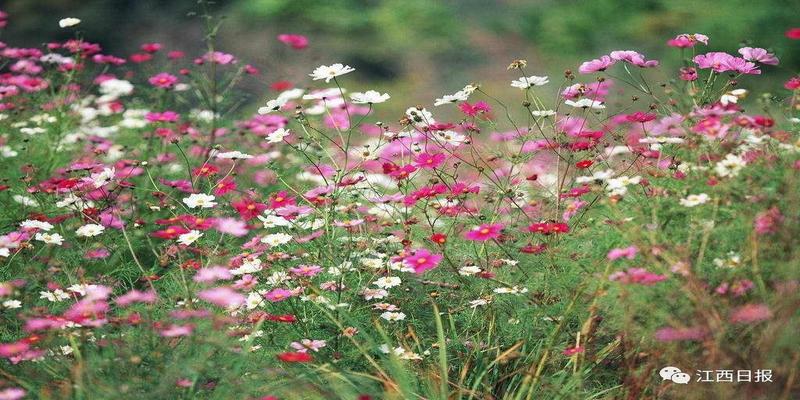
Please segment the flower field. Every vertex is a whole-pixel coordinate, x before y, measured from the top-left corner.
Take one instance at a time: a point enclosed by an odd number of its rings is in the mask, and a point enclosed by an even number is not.
[[[544,76],[524,59],[498,62],[509,83],[501,94],[483,88],[480,75],[457,91],[400,105],[391,94],[350,83],[360,72],[342,60],[310,63],[302,82],[269,75],[270,87],[253,106],[239,94],[242,83],[267,80],[268,72],[215,46],[216,19],[208,15],[207,50],[195,55],[151,41],[132,54],[112,55],[83,35],[79,18],[55,20],[73,38],[30,48],[0,41],[0,275],[0,400],[35,399],[789,399],[800,398],[800,75],[767,93],[750,91],[748,85],[783,68],[767,42],[736,48],[715,48],[713,31],[652,39],[682,56],[683,67],[670,69],[634,50],[619,50],[568,65],[561,76]],[[288,33],[274,38],[300,57],[315,37]],[[797,51],[800,28],[793,28],[783,38]],[[383,108],[406,110],[381,120]],[[0,31],[12,17],[0,11]]]

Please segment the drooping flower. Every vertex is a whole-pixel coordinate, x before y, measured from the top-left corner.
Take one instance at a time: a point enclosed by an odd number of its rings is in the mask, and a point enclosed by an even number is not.
[[[617,61],[606,55],[605,55],[597,59],[587,61],[583,63],[579,66],[579,73],[586,74],[600,71],[604,71],[614,64]]]
[[[762,48],[743,47],[738,50],[739,54],[741,54],[744,59],[748,61],[757,62],[768,65],[779,65],[779,59],[773,54]]]

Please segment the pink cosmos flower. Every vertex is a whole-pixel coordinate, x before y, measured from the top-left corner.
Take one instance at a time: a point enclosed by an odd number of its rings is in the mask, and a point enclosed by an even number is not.
[[[767,210],[760,212],[756,217],[754,223],[754,228],[757,233],[761,235],[776,233],[781,225],[784,219],[783,215],[777,207],[774,206]]]
[[[173,111],[166,111],[164,112],[150,112],[145,115],[145,119],[150,122],[175,122],[179,119],[179,114]]]
[[[414,250],[412,255],[406,256],[403,260],[404,264],[415,270],[415,274],[421,274],[428,270],[436,268],[443,257],[442,255],[430,253],[426,248]]]
[[[173,87],[178,82],[178,78],[175,76],[165,72],[161,72],[149,78],[148,82],[152,85],[159,88],[165,89],[169,89]]]
[[[244,295],[241,294],[229,287],[214,287],[216,288],[207,289],[202,291],[197,294],[197,297],[211,303],[224,308],[234,308],[240,306],[245,303],[246,299]]]
[[[614,64],[617,60],[613,60],[610,56],[605,55],[600,58],[585,62],[581,64],[579,68],[579,72],[583,74],[591,73],[605,70]]]
[[[12,388],[7,388],[0,391],[0,400],[18,400],[23,399],[27,392],[23,388],[14,387]]]
[[[709,53],[698,55],[693,58],[693,61],[702,69],[711,69],[715,72],[720,73],[729,71],[733,71],[744,74],[760,74],[761,72],[757,68],[755,64],[747,61],[743,58],[735,57],[729,54],[722,52],[709,52]]]
[[[465,233],[464,237],[468,240],[477,241],[486,241],[490,240],[495,239],[501,236],[501,231],[505,225],[498,223],[496,224],[483,224]]]
[[[627,284],[639,284],[647,286],[650,286],[666,279],[666,276],[653,273],[641,268],[632,268],[625,271],[619,271],[614,273],[609,276],[609,280]]]
[[[247,227],[247,223],[243,221],[233,218],[220,218],[215,221],[215,229],[221,233],[228,234],[237,237],[241,237],[247,235],[249,231]]]
[[[779,65],[779,59],[773,54],[762,48],[743,47],[738,50],[739,54],[741,54],[744,59],[748,61],[757,62],[768,65]]]
[[[170,325],[170,326],[160,331],[160,335],[164,337],[171,337],[188,336],[192,334],[194,327],[191,325]]]
[[[420,168],[427,169],[434,169],[442,165],[446,159],[446,155],[442,153],[431,153],[423,152],[416,157],[414,165]]]
[[[309,350],[317,352],[322,348],[326,346],[326,340],[320,340],[304,339],[299,342],[292,342],[290,345],[291,347],[299,352],[305,353]]]
[[[768,319],[772,317],[772,312],[766,304],[748,304],[735,309],[729,318],[732,323],[740,323],[747,324],[754,323]]]
[[[279,302],[287,299],[293,296],[293,292],[289,290],[282,288],[276,288],[263,295],[268,300],[272,302]]]
[[[608,260],[613,261],[621,258],[634,259],[638,251],[637,246],[630,246],[626,248],[615,248],[609,251],[607,255]]]
[[[197,272],[192,279],[196,282],[200,282],[205,283],[215,282],[222,279],[229,279],[233,278],[233,274],[227,268],[221,267],[210,267],[206,268],[200,268]]]
[[[645,60],[645,56],[633,50],[623,50],[619,51],[612,51],[610,54],[610,58],[614,60],[626,62],[642,68],[649,68],[658,66],[659,62],[656,60]]]
[[[658,329],[655,333],[656,340],[664,342],[677,341],[698,341],[703,339],[707,334],[707,330],[702,327],[693,327],[681,328],[666,327]]]
[[[709,38],[705,35],[697,33],[692,35],[690,34],[681,34],[672,39],[667,41],[667,45],[672,47],[683,48],[687,48],[694,47],[698,42],[707,45]]]
[[[277,36],[278,40],[291,47],[298,50],[304,49],[308,46],[309,42],[308,38],[305,36],[297,34],[281,34]]]
[[[301,265],[288,269],[291,273],[297,276],[310,277],[314,276],[322,271],[321,267],[317,265]]]
[[[156,302],[157,298],[156,293],[151,290],[145,292],[139,291],[134,289],[125,294],[120,296],[116,298],[115,302],[120,306],[125,307],[131,304],[136,302],[147,303],[152,303]]]
[[[204,62],[209,62],[216,63],[221,65],[225,65],[232,64],[237,62],[236,58],[230,54],[217,51],[207,53],[200,59],[195,60],[195,64],[201,64]]]

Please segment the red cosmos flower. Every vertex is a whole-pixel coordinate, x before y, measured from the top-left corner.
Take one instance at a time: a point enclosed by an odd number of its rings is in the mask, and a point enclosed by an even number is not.
[[[389,162],[383,164],[383,172],[393,178],[397,180],[402,180],[408,178],[412,173],[416,171],[416,167],[410,164],[405,165],[401,167]]]
[[[170,226],[165,229],[157,231],[151,233],[151,236],[156,237],[162,239],[171,240],[176,238],[181,235],[189,232],[189,230],[181,226]]]
[[[785,36],[790,39],[796,40],[800,40],[800,28],[790,28],[785,32]]]
[[[162,47],[163,46],[159,43],[146,43],[141,45],[141,50],[147,53],[154,53],[159,51]]]
[[[477,241],[486,241],[500,237],[501,231],[504,227],[504,224],[483,224],[465,233],[464,237],[468,240]]]
[[[293,85],[292,83],[288,81],[278,81],[271,84],[270,85],[270,89],[280,92],[283,91],[290,89],[294,86]]]
[[[172,60],[176,60],[185,57],[185,53],[181,51],[175,50],[168,52],[167,57],[168,59]]]
[[[593,165],[593,161],[591,160],[583,160],[579,161],[575,164],[576,168],[580,169],[584,169],[588,168]]]
[[[308,46],[309,42],[308,38],[305,36],[297,34],[281,34],[277,36],[278,40],[287,45],[291,46],[293,49],[300,50],[304,49]]]
[[[474,105],[467,102],[462,103],[458,106],[461,111],[465,114],[469,116],[473,117],[482,112],[487,113],[491,112],[491,107],[486,103],[482,101],[477,101]]]
[[[425,169],[434,169],[442,165],[446,159],[446,155],[442,153],[431,153],[423,152],[416,157],[414,165],[417,167]]]
[[[542,222],[540,223],[534,223],[528,226],[528,231],[534,233],[539,233],[547,235],[554,233],[569,233],[569,227],[566,223],[546,222]]]
[[[442,245],[446,243],[447,241],[447,237],[445,234],[439,233],[435,233],[431,235],[429,239],[433,242],[437,244]]]
[[[576,354],[584,352],[585,348],[581,346],[573,346],[565,349],[562,353],[566,356],[572,356]]]
[[[229,178],[225,178],[216,184],[213,190],[213,194],[216,196],[222,196],[236,189],[237,185],[234,180]]]
[[[293,323],[297,320],[295,316],[291,314],[277,315],[268,314],[266,317],[267,320],[274,322],[289,323]]]
[[[153,56],[151,54],[147,53],[135,53],[137,54],[132,54],[129,58],[130,61],[134,63],[141,63],[146,62],[152,60]]]
[[[626,120],[630,122],[637,122],[642,123],[651,121],[656,119],[658,115],[651,113],[635,112],[626,116]]]
[[[296,203],[294,198],[290,196],[287,191],[281,191],[270,196],[269,203],[269,208],[272,209],[280,208],[295,205]]]
[[[520,252],[528,254],[539,254],[543,252],[547,249],[547,245],[544,243],[540,243],[542,244],[532,245],[534,244],[529,244],[525,246],[520,249]]]
[[[788,89],[789,90],[796,90],[800,89],[800,76],[790,78],[787,82],[784,83],[784,88]]]
[[[215,175],[219,172],[219,168],[213,165],[207,164],[206,164],[202,166],[194,169],[193,171],[193,175],[196,176],[203,176],[207,177],[210,176]]]
[[[239,213],[240,217],[246,221],[255,218],[265,210],[269,207],[265,204],[257,202],[249,198],[243,198],[231,203],[232,207]]]
[[[313,357],[310,354],[301,352],[284,352],[277,355],[277,357],[280,361],[294,363],[304,363],[313,361]]]

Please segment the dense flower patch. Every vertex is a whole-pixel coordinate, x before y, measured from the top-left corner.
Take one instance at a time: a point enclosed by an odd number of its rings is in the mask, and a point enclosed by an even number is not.
[[[213,47],[195,57],[148,42],[128,57],[105,54],[99,45],[77,38],[28,49],[0,42],[0,164],[3,168],[0,244],[0,399],[39,398],[516,398],[643,398],[663,395],[704,398],[741,393],[772,399],[797,393],[798,268],[800,137],[800,77],[791,78],[773,96],[749,94],[747,82],[780,66],[778,57],[763,48],[713,49],[713,39],[701,34],[680,34],[666,43],[684,52],[685,64],[664,83],[649,76],[660,64],[633,50],[619,50],[579,64],[562,78],[536,76],[524,59],[508,65],[509,89],[519,96],[516,104],[503,103],[475,82],[423,105],[409,107],[394,123],[375,120],[376,109],[396,99],[377,90],[350,91],[346,80],[359,71],[342,62],[310,69],[308,82],[277,82],[255,115],[242,112],[235,87],[244,79],[264,79],[257,68]],[[685,369],[770,369],[772,382],[684,387],[659,378],[658,369],[675,364]],[[312,44],[304,35],[283,34],[276,38],[293,50],[304,51]],[[61,20],[64,29],[80,29],[79,19]]]

